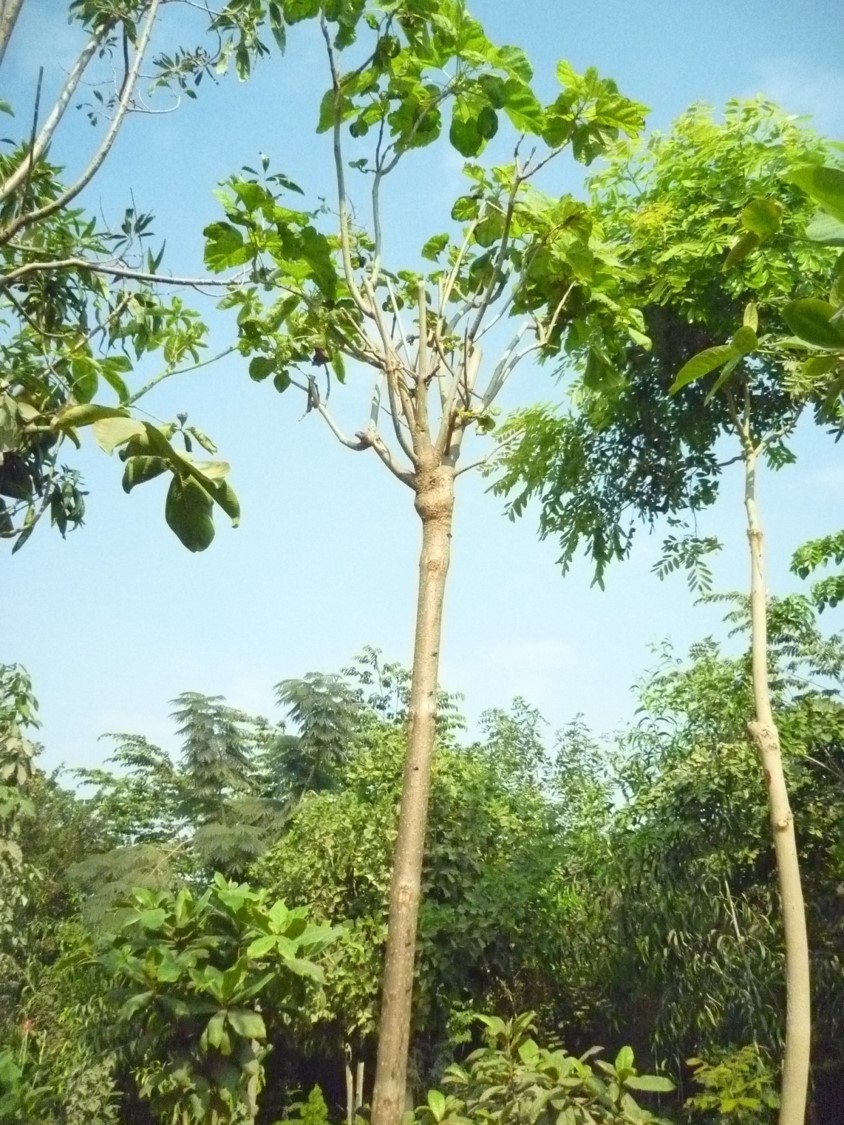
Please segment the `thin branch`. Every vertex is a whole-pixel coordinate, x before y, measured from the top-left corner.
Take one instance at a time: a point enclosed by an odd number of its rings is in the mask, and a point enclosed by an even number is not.
[[[34,148],[36,141],[36,132],[39,112],[43,80],[44,68],[40,66],[38,76],[33,113],[32,128],[30,140],[30,153],[28,158],[21,167],[23,171],[23,190],[21,191],[20,202],[21,209],[25,209],[30,187],[32,175],[36,161],[33,157]],[[6,196],[0,196],[1,200]]]
[[[120,404],[124,406],[131,406],[152,389],[160,383],[173,376],[185,374],[208,366],[236,351],[236,347],[232,346],[210,358],[187,367],[161,372],[150,380],[137,391]]]
[[[117,109],[97,151],[86,169],[73,185],[53,200],[32,212],[20,216],[9,224],[0,234],[0,245],[5,245],[19,231],[53,214],[71,202],[87,185],[99,169],[112,147],[131,103],[133,93],[143,58],[150,40],[154,23],[162,0],[151,0],[146,20],[137,44],[133,63],[126,75],[117,104]]]
[[[0,277],[0,291],[6,289],[24,277],[34,274],[59,270],[72,269],[142,282],[149,282],[165,285],[173,285],[197,289],[208,288],[227,288],[240,283],[241,278],[216,279],[208,278],[189,278],[159,274],[106,263],[95,262],[82,258],[67,258],[26,263]],[[16,245],[15,249],[25,249]]]
[[[333,146],[340,226],[341,253],[345,278],[352,298],[359,309],[364,315],[371,316],[372,312],[364,301],[354,275],[351,259],[351,242],[341,138],[341,117],[342,95],[340,79],[330,35],[324,15],[320,19],[320,26],[326,46],[330,69],[335,105],[333,129]]]
[[[403,469],[396,464],[391,451],[377,431],[371,429],[357,435],[360,441],[364,443],[363,448],[371,447],[394,476],[410,488],[415,488],[416,478],[414,471],[407,469]]]
[[[342,430],[327,407],[322,401],[318,400],[309,407],[315,409],[321,416],[339,442],[344,446],[355,451],[364,451],[371,443],[361,439],[360,435],[354,440],[347,437]],[[309,387],[291,378],[291,384],[308,396]]]
[[[522,182],[518,161],[518,148],[517,146],[513,183],[510,190],[501,238],[497,255],[488,286],[483,296],[474,321],[468,332],[468,340],[473,342],[482,324],[483,319],[493,299],[503,268],[506,253],[509,246],[509,238],[518,192]]]

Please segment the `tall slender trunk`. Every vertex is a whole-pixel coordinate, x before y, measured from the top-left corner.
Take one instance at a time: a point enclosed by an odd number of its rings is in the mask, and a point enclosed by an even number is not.
[[[810,1062],[811,1018],[810,969],[806,921],[793,816],[790,806],[783,767],[779,734],[772,712],[768,670],[767,610],[764,572],[764,546],[756,496],[756,452],[745,456],[745,502],[751,562],[751,614],[752,678],[755,718],[747,725],[764,773],[768,796],[769,815],[774,843],[784,930],[786,971],[786,1036],[782,1075],[779,1125],[804,1125]]]
[[[444,598],[449,562],[454,496],[454,466],[437,464],[418,467],[415,505],[423,524],[407,745],[398,830],[393,861],[388,935],[383,980],[371,1125],[398,1125],[404,1113],[417,927],[431,775],[436,730],[438,673]]]

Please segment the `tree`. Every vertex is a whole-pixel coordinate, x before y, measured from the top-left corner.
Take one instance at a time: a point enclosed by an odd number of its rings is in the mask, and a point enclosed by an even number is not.
[[[580,418],[523,417],[514,428],[516,444],[501,489],[521,488],[512,508],[521,511],[529,495],[539,492],[544,499],[543,530],[560,529],[566,566],[583,538],[589,543],[599,581],[608,561],[629,551],[636,517],[649,521],[703,508],[714,500],[722,468],[715,445],[722,435],[733,437],[744,472],[746,521],[751,564],[753,703],[747,730],[757,753],[767,788],[785,928],[787,1006],[780,1125],[801,1125],[805,1112],[810,1046],[809,953],[793,816],[788,800],[779,736],[771,704],[763,541],[757,496],[758,465],[763,457],[777,468],[793,458],[782,442],[794,429],[803,403],[790,395],[783,353],[758,347],[759,318],[776,323],[786,298],[812,291],[831,260],[822,247],[793,238],[805,223],[805,201],[783,177],[796,166],[822,163],[825,147],[763,102],[729,105],[724,125],[716,125],[704,109],[691,110],[667,139],[655,138],[643,154],[624,147],[593,184],[595,203],[622,257],[627,298],[645,307],[653,350],[632,352],[622,338],[610,345],[618,363],[597,380],[584,372]],[[696,565],[706,544],[694,538],[667,543],[667,569],[683,561]],[[546,455],[528,467],[525,454],[538,436]],[[720,367],[721,375],[705,392],[699,381]]]
[[[183,417],[161,426],[132,417],[131,407],[160,381],[205,362],[206,326],[172,289],[237,285],[232,280],[181,278],[159,272],[165,248],[151,249],[153,215],[132,204],[111,228],[79,207],[87,187],[97,176],[128,116],[194,97],[203,77],[211,81],[233,62],[239,77],[246,78],[254,61],[269,51],[259,36],[264,21],[279,40],[283,30],[276,4],[233,0],[215,14],[190,3],[166,4],[159,0],[71,0],[70,18],[85,38],[50,110],[41,105],[44,71],[39,71],[29,133],[0,157],[0,302],[5,376],[0,381],[0,534],[21,547],[46,511],[63,535],[84,520],[86,493],[79,472],[64,463],[67,440],[78,446],[80,428],[91,426],[98,444],[109,454],[122,445],[125,491],[165,473],[171,476],[164,516],[188,549],[203,550],[214,536],[211,513],[216,504],[237,524],[239,508],[223,461],[194,461],[194,445],[213,455],[216,451],[210,439]],[[83,107],[99,135],[91,153],[69,179],[48,158],[78,90],[88,91]],[[200,44],[151,53],[153,35],[178,6],[184,13],[180,31],[199,35]],[[11,0],[0,8],[0,62],[21,7],[20,0]],[[145,385],[130,389],[129,374],[148,357],[163,366]],[[185,450],[178,453],[170,440],[177,432]],[[98,397],[107,387],[115,395],[112,403]]]
[[[353,451],[371,451],[412,494],[422,533],[406,759],[394,861],[373,1112],[374,1125],[396,1125],[404,1105],[416,933],[437,708],[437,676],[453,520],[455,478],[472,465],[458,466],[467,433],[489,431],[495,399],[512,372],[527,356],[551,357],[564,345],[584,352],[608,320],[639,333],[642,319],[606,298],[614,283],[614,263],[605,259],[589,208],[571,197],[548,197],[536,185],[537,177],[566,150],[587,164],[621,133],[636,135],[644,112],[592,69],[580,76],[565,62],[557,67],[562,92],[546,107],[532,93],[530,64],[520,49],[493,45],[461,0],[327,3],[283,3],[286,24],[315,19],[324,43],[329,85],[320,107],[317,132],[328,134],[333,147],[337,195],[336,217],[294,207],[293,196],[302,190],[284,174],[244,170],[225,184],[225,217],[206,228],[206,263],[212,271],[247,266],[253,283],[225,297],[223,305],[237,309],[240,347],[254,380],[271,378],[276,390],[299,389],[308,410],[322,417],[339,441]],[[434,268],[395,268],[391,263],[380,201],[388,176],[413,153],[437,140],[447,126],[449,142],[466,160],[467,191],[455,201],[449,221],[420,250]],[[373,380],[368,421],[353,437],[344,434],[327,403],[331,384],[346,379],[346,362],[369,369]],[[518,326],[495,364],[484,363],[483,350],[496,325],[512,315]],[[504,123],[512,128],[509,160],[489,166],[477,160]],[[350,199],[350,169],[360,183],[369,178],[370,221],[364,229]]]

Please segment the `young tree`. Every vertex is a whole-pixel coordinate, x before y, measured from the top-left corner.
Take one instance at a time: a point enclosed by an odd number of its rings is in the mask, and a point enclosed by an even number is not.
[[[590,207],[568,196],[545,195],[536,184],[542,172],[566,151],[585,164],[596,158],[622,132],[633,137],[642,126],[643,110],[592,69],[580,76],[565,62],[557,67],[562,92],[548,105],[541,104],[531,89],[531,67],[521,50],[493,45],[460,0],[391,0],[387,3],[285,0],[281,7],[287,24],[314,19],[324,44],[329,88],[321,102],[317,131],[330,135],[338,195],[336,215],[294,208],[292,197],[302,190],[284,175],[246,172],[227,181],[224,219],[207,227],[206,264],[214,271],[248,265],[254,283],[225,297],[224,305],[237,309],[241,348],[253,379],[271,378],[277,391],[297,388],[342,444],[354,451],[371,451],[411,493],[422,531],[406,759],[393,872],[373,1111],[374,1125],[396,1125],[404,1108],[416,933],[437,707],[437,678],[457,476],[473,466],[459,464],[467,434],[492,429],[494,403],[504,383],[523,359],[554,357],[563,345],[582,353],[608,323],[641,333],[641,319],[611,299],[615,263],[606,257]],[[415,151],[435,142],[447,128],[450,144],[466,159],[467,190],[456,199],[443,228],[421,247],[421,257],[435,266],[392,265],[381,203],[386,180]],[[346,435],[327,404],[330,385],[345,381],[347,361],[372,373],[369,419],[353,436]],[[349,175],[368,185],[370,221],[364,226],[352,204]],[[484,352],[509,317],[518,325],[495,362],[485,361]],[[485,165],[477,160],[492,140],[505,160]],[[502,123],[512,128],[510,143],[496,136]]]
[[[644,307],[653,347],[635,352],[619,339],[600,382],[583,375],[581,415],[574,419],[531,413],[516,422],[510,460],[500,488],[521,490],[511,506],[518,512],[534,493],[543,497],[543,531],[560,531],[567,566],[582,539],[589,543],[599,581],[609,560],[629,552],[636,518],[650,521],[703,508],[714,500],[723,468],[735,461],[742,463],[751,578],[753,712],[747,726],[765,778],[785,931],[787,1006],[780,1125],[803,1125],[810,1057],[809,956],[797,848],[769,682],[763,535],[757,496],[758,467],[763,458],[776,468],[794,459],[783,442],[794,429],[806,400],[790,394],[789,363],[781,349],[766,347],[756,334],[760,323],[780,326],[786,300],[812,293],[832,261],[823,247],[793,237],[805,226],[806,204],[785,175],[798,165],[818,165],[827,154],[823,144],[763,101],[729,105],[724,125],[715,124],[704,107],[691,110],[667,138],[655,137],[644,152],[624,148],[593,182],[594,203],[619,246],[626,297]],[[663,569],[698,564],[711,543],[694,536],[667,541]],[[734,455],[720,461],[720,438],[734,441]],[[719,368],[722,372],[710,387],[698,381]]]

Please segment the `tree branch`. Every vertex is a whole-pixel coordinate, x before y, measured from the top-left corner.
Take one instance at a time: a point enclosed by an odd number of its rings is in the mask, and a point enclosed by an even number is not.
[[[330,36],[324,15],[320,16],[320,26],[325,43],[329,62],[335,105],[335,111],[333,127],[333,146],[340,226],[341,253],[345,278],[352,298],[359,309],[364,315],[371,316],[372,312],[364,301],[354,275],[351,259],[351,243],[341,139],[341,117],[342,95],[340,80]]]
[[[0,276],[0,291],[8,288],[21,279],[32,274],[57,270],[74,269],[123,279],[167,285],[196,288],[227,288],[240,283],[240,278],[219,279],[205,278],[191,278],[163,275],[116,265],[95,262],[82,258],[67,258],[27,263],[15,268],[5,275]],[[25,249],[16,245],[15,249]]]
[[[87,42],[70,71],[63,87],[48,117],[23,160],[0,187],[0,201],[5,200],[28,176],[45,152],[89,62],[113,24],[105,23],[97,34],[92,36]]]
[[[137,44],[132,65],[125,77],[114,116],[97,151],[86,169],[73,185],[53,200],[32,212],[20,216],[9,224],[0,234],[0,245],[5,245],[21,230],[53,214],[71,202],[87,185],[99,169],[112,147],[129,107],[144,55],[148,46],[155,20],[162,0],[151,0],[147,17]]]

